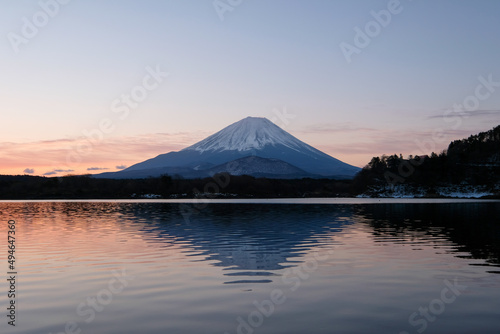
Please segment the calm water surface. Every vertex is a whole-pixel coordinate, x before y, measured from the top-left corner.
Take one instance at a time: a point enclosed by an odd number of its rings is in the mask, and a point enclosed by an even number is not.
[[[75,202],[0,202],[2,245],[7,239],[7,220],[14,219],[17,225],[18,287],[16,328],[9,327],[3,311],[0,333],[52,334],[67,333],[111,334],[138,333],[363,333],[500,333],[500,202],[443,201],[439,202],[387,201],[379,203],[374,200],[331,204],[220,203],[200,204],[193,203]],[[2,246],[2,276],[7,274],[7,247]],[[3,278],[0,300],[5,311],[7,284]]]

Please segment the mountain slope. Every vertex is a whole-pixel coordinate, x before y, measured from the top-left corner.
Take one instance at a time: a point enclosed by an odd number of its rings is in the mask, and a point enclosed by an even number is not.
[[[126,173],[132,171],[169,167],[188,167],[197,170],[204,170],[216,165],[222,164],[248,156],[255,156],[263,158],[278,159],[290,164],[309,173],[323,176],[352,177],[361,169],[345,163],[322,152],[296,138],[265,118],[248,117],[227,127],[199,142],[180,151],[167,153],[134,165],[119,173]]]
[[[180,176],[184,178],[206,178],[218,173],[226,172],[232,175],[250,175],[256,177],[261,177],[287,179],[302,178],[306,177],[317,178],[320,176],[308,173],[296,167],[278,159],[270,159],[251,156],[242,158],[218,165],[208,169],[198,170],[186,167],[164,167],[124,171],[119,173],[113,172],[102,173],[96,176],[98,178],[124,179],[125,178],[134,179],[138,178],[159,177],[165,174],[176,176]]]
[[[232,175],[250,175],[258,177],[277,178],[296,178],[313,177],[317,176],[308,173],[290,164],[278,159],[271,159],[254,156],[248,156],[219,165],[209,169],[208,171],[210,175],[223,172],[226,172]]]

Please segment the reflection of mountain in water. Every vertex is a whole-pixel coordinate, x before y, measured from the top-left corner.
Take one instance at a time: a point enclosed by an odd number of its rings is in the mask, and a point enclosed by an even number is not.
[[[215,266],[223,267],[234,282],[257,279],[261,282],[269,282],[279,269],[296,265],[307,252],[323,247],[330,247],[343,232],[345,225],[362,224],[371,228],[375,242],[390,242],[416,245],[415,249],[424,243],[436,248],[436,252],[441,252],[443,248],[457,256],[484,259],[490,272],[499,273],[500,260],[500,226],[497,221],[500,214],[500,203],[406,204],[323,205],[274,204],[210,204],[190,216],[188,222],[181,216],[180,204],[152,203],[11,203],[1,205],[5,216],[22,217],[29,211],[31,218],[27,217],[24,223],[27,227],[40,221],[62,219],[68,228],[79,228],[90,229],[97,222],[102,233],[114,233],[117,228],[128,228],[155,239],[161,244],[176,243],[182,247],[186,256],[200,255]]]
[[[181,216],[178,205],[166,204],[139,204],[129,207],[137,218],[150,221],[154,226],[148,225],[144,232],[153,233],[160,237],[169,238],[174,237],[179,242],[188,243],[198,251],[193,255],[204,255],[208,261],[216,261],[213,265],[225,267],[226,269],[246,271],[240,274],[247,276],[272,276],[272,273],[260,272],[251,272],[257,270],[278,270],[295,264],[289,258],[300,256],[313,247],[322,245],[322,238],[328,239],[328,244],[332,244],[331,238],[342,230],[343,225],[351,223],[352,211],[346,206],[290,205],[211,204],[196,214],[191,215],[188,222]],[[238,273],[231,273],[227,276],[234,276]]]
[[[356,206],[354,220],[367,222],[372,228],[375,241],[379,240],[396,239],[400,242],[410,242],[434,239],[448,240],[455,245],[453,252],[461,253],[459,257],[487,260],[485,266],[500,267],[500,226],[499,222],[500,212],[500,203],[483,203],[459,203],[437,204],[385,204]],[[497,269],[489,272],[500,273]],[[471,255],[462,255],[466,253]]]
[[[211,204],[196,214],[191,215],[188,223],[183,219],[177,204],[149,204],[130,204],[126,211],[136,219],[148,223],[143,233],[154,233],[157,237],[170,240],[173,236],[178,242],[187,244],[185,252],[189,255],[199,255],[206,256],[205,261],[213,261],[213,265],[237,271],[226,275],[259,276],[273,276],[270,272],[294,265],[298,262],[291,260],[314,248],[331,243],[347,224],[365,223],[373,228],[374,240],[413,243],[430,242],[442,246],[449,242],[449,249],[460,256],[486,260],[487,266],[500,266],[500,227],[497,221],[500,214],[500,207],[499,203],[407,204],[343,205],[297,205],[227,204]],[[121,207],[119,211],[124,212],[125,207]]]

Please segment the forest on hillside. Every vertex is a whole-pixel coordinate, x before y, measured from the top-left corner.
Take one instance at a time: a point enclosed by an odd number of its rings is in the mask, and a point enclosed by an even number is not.
[[[385,155],[381,157],[373,157],[369,163],[358,173],[353,181],[356,192],[361,193],[377,187],[392,187],[403,185],[426,188],[431,194],[433,188],[441,186],[459,185],[482,186],[487,188],[494,192],[499,190],[500,182],[500,125],[490,130],[473,135],[465,139],[452,141],[446,150],[438,154],[434,152],[427,155],[404,158],[400,155]]]

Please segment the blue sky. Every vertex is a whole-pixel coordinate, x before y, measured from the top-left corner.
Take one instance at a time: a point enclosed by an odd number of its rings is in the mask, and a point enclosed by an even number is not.
[[[181,149],[246,116],[261,116],[275,119],[276,123],[300,139],[348,163],[363,167],[375,154],[423,154],[422,143],[440,152],[451,140],[489,129],[500,123],[500,83],[500,1],[469,1],[393,0],[389,1],[221,0],[143,1],[51,0],[33,1],[1,0],[0,5],[0,108],[2,115],[0,138],[0,173],[20,173],[31,167],[36,175],[91,172],[125,166],[173,150]],[[113,109],[113,103],[138,89],[151,72],[169,73],[158,82],[147,79],[150,87],[126,114]],[[367,34],[370,43],[357,48],[356,35],[359,30]],[[359,49],[348,61],[340,46],[347,44]],[[390,13],[390,22],[378,23],[372,13]],[[453,105],[468,103],[468,111],[451,113]],[[32,23],[38,32],[26,35],[26,22]],[[107,124],[105,134],[100,127],[102,120]]]

